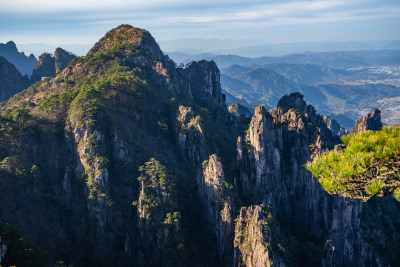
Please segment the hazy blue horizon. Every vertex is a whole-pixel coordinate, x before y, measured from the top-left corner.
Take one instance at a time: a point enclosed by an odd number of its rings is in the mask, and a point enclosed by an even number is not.
[[[284,43],[275,44],[263,42],[259,40],[206,39],[180,39],[163,41],[159,41],[162,50],[167,53],[182,53],[190,55],[210,54],[219,55],[237,55],[246,57],[279,56],[296,53],[313,52],[352,51],[357,50],[378,50],[391,49],[400,50],[400,40],[371,41],[361,42],[306,42]],[[32,53],[38,58],[43,52],[53,53],[57,47],[61,47],[79,56],[84,56],[87,52],[94,44],[66,44],[56,45],[44,43],[35,43],[17,44],[17,49],[22,52],[28,55]]]

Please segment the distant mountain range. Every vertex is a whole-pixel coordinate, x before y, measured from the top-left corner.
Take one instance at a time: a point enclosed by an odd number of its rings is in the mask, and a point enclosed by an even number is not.
[[[57,48],[54,53],[54,55],[47,53],[43,53],[38,60],[31,54],[28,58],[23,52],[19,52],[14,42],[11,41],[5,44],[0,44],[0,101],[4,101],[25,89],[30,85],[40,80],[44,77],[54,77],[59,72],[63,70],[68,65],[70,61],[76,57],[75,55],[61,48]]]
[[[330,41],[320,42],[306,42],[284,43],[267,43],[261,40],[239,40],[227,39],[223,40],[219,39],[178,39],[176,40],[159,41],[161,46],[165,51],[175,52],[179,52],[193,55],[205,53],[220,55],[237,55],[245,57],[279,56],[296,53],[311,52],[351,51],[362,50],[384,50],[388,49],[395,50],[400,50],[400,40],[382,41],[350,42],[334,42]]]
[[[382,42],[314,42],[292,43],[267,44],[257,45],[255,44],[251,46],[228,50],[224,49],[213,52],[219,54],[227,55],[231,54],[238,55],[245,57],[279,56],[295,53],[314,52],[348,51],[369,50],[400,50],[400,41],[386,41]]]
[[[1,43],[0,44],[0,56],[4,57],[6,59],[10,62],[14,64],[17,69],[24,75],[28,75],[29,77],[32,73],[33,67],[35,64],[37,60],[33,54],[26,56],[24,52],[19,52],[17,48],[15,43],[12,41],[10,41],[5,44]]]
[[[299,64],[312,64],[325,67],[334,68],[349,68],[364,67],[378,65],[389,65],[398,64],[400,61],[400,50],[375,50],[373,51],[351,51],[329,52],[307,52],[299,54],[293,54],[275,57],[266,56],[257,58],[243,57],[235,55],[216,55],[210,54],[190,55],[182,53],[168,53],[169,57],[179,64],[182,63],[186,64],[192,61],[195,61],[203,59],[215,61],[220,68],[224,68],[234,64],[246,66],[267,64],[276,63]]]
[[[292,92],[300,92],[302,91],[301,87],[282,76],[270,70],[258,68],[238,74],[232,77],[222,74],[221,77],[221,82],[223,89],[233,95],[237,98],[246,101],[243,103],[252,108],[254,108],[259,105],[263,104],[269,109],[275,107],[281,95],[288,94]]]
[[[238,40],[230,39],[207,39],[195,38],[187,39],[165,40],[158,41],[161,47],[164,51],[170,51],[166,54],[183,54],[192,56],[204,54],[213,55],[236,55],[244,57],[251,57],[253,58],[267,56],[281,56],[295,53],[314,52],[348,51],[365,50],[400,50],[400,40],[377,41],[355,42],[333,42],[329,41],[321,42],[307,42],[285,43],[267,43],[263,40],[249,39]],[[68,50],[79,56],[84,56],[90,50],[91,44],[69,44],[55,45],[44,43],[27,43],[25,44],[18,44],[18,48],[26,53],[35,55],[37,58],[44,52],[50,53],[58,47]]]
[[[92,45],[86,44],[72,44],[54,45],[43,43],[28,43],[26,44],[17,44],[18,47],[20,51],[24,51],[26,53],[31,53],[38,57],[42,54],[46,52],[48,53],[52,53],[59,47],[71,52],[78,56],[84,56],[89,50],[91,46]]]
[[[382,109],[382,113],[386,123],[399,124],[400,118],[397,114],[393,112],[393,105],[386,105],[395,98],[400,96],[400,88],[389,84],[375,83],[366,83],[361,85],[351,84],[342,84],[332,83],[335,79],[337,83],[341,78],[352,77],[356,74],[351,71],[325,68],[314,65],[309,65],[271,64],[273,65],[255,66],[248,67],[236,65],[227,68],[221,69],[221,85],[227,96],[227,104],[238,102],[250,108],[251,110],[260,105],[264,105],[268,108],[273,108],[277,104],[280,95],[287,94],[293,92],[300,92],[304,94],[306,100],[316,106],[319,113],[324,114],[331,114],[339,123],[348,128],[353,127],[355,120],[365,111],[377,106]],[[279,74],[270,69],[278,70]],[[285,77],[280,74],[286,73]],[[386,102],[381,99],[388,99]],[[378,103],[377,100],[384,101]]]
[[[20,72],[16,68],[13,64],[8,61],[3,57],[0,56],[0,102],[5,100],[26,88],[30,85],[30,79],[26,76],[22,76]]]

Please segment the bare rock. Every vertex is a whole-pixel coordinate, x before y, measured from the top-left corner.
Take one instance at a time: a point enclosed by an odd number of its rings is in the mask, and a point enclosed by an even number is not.
[[[381,116],[381,112],[379,109],[375,108],[369,113],[365,116],[359,119],[352,130],[351,133],[355,134],[363,132],[369,130],[378,131],[382,129]]]

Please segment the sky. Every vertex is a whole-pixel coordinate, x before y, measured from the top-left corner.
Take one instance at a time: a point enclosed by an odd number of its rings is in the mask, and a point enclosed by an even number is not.
[[[55,45],[70,44],[93,44],[111,29],[121,24],[127,24],[149,30],[158,41],[188,38],[247,39],[261,40],[268,43],[339,41],[365,41],[400,40],[400,0],[333,0],[329,1],[293,0],[270,1],[266,0],[116,0],[109,1],[101,0],[0,0],[0,43],[12,40],[17,43],[46,43]]]

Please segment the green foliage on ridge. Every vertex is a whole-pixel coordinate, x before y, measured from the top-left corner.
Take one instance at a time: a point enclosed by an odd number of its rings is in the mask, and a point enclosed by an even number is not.
[[[311,171],[315,177],[318,177],[319,181],[325,190],[331,193],[344,195],[353,198],[367,200],[375,196],[383,196],[391,194],[400,202],[400,127],[389,126],[382,129],[382,131],[366,131],[360,134],[343,136],[342,140],[347,147],[341,151],[330,151],[315,158],[313,161],[306,164],[307,169]]]
[[[152,158],[138,169],[142,173],[138,179],[142,184],[143,191],[141,193],[139,197],[139,201],[143,210],[145,214],[149,215],[159,206],[170,200],[168,200],[174,192],[174,188],[175,186],[172,178],[167,172],[165,167],[160,162],[153,158]],[[139,205],[136,201],[133,205]]]

